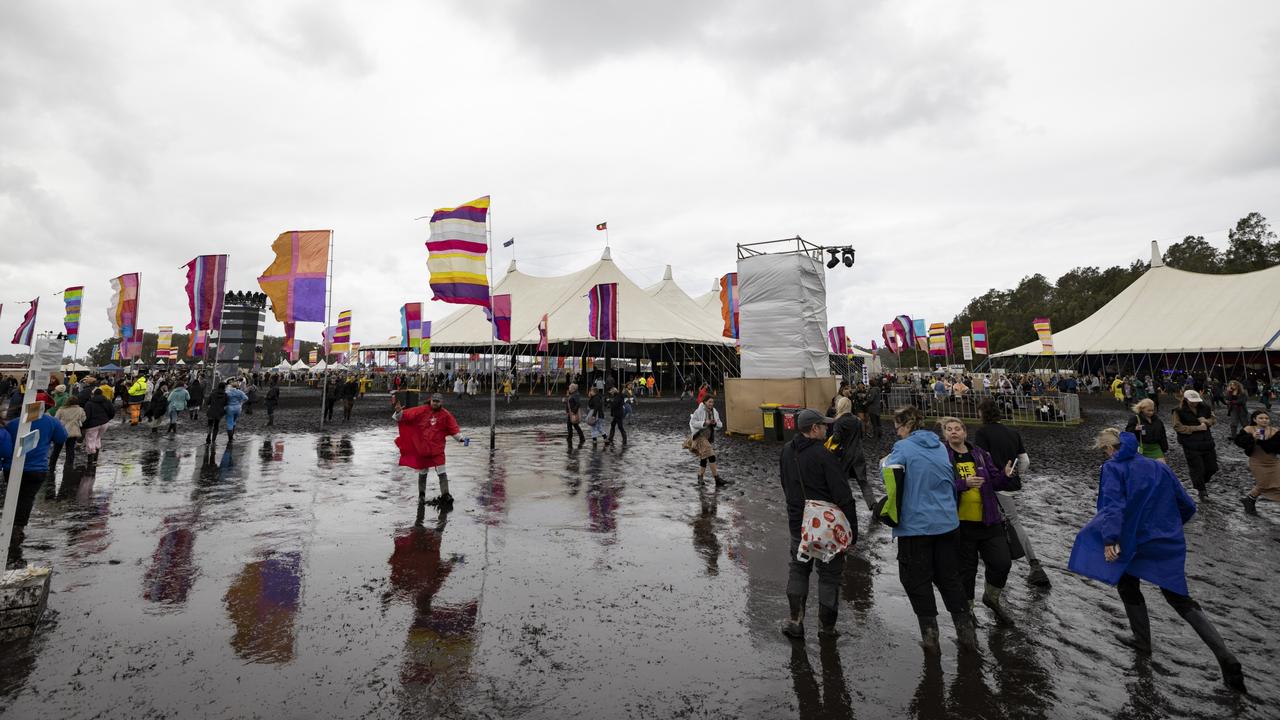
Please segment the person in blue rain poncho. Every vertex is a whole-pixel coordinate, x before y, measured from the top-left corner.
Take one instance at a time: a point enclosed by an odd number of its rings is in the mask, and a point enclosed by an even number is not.
[[[1220,665],[1226,685],[1243,693],[1245,689],[1241,666],[1199,604],[1190,597],[1185,573],[1186,545],[1183,526],[1196,513],[1196,505],[1168,466],[1139,455],[1137,436],[1108,427],[1099,433],[1094,443],[1108,458],[1102,466],[1096,516],[1079,531],[1067,566],[1072,572],[1116,586],[1125,608],[1134,637],[1132,644],[1141,654],[1151,652],[1150,622],[1139,581],[1144,580],[1160,587],[1165,600],[1189,624],[1212,651]]]

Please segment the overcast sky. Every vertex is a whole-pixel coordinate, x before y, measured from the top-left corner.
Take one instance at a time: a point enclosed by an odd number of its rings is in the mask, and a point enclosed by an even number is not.
[[[1149,244],[1199,233],[1223,247],[1226,228],[1252,210],[1280,219],[1280,2],[1245,2],[971,3],[725,0],[474,0],[446,2],[81,2],[10,0],[0,4],[0,353],[20,351],[7,343],[31,296],[42,296],[38,330],[61,328],[60,289],[84,284],[83,349],[108,336],[109,278],[124,272],[142,272],[140,327],[187,324],[183,264],[199,253],[230,253],[230,289],[255,290],[276,235],[288,229],[336,229],[334,310],[354,309],[354,339],[368,344],[398,333],[399,305],[428,298],[424,213],[490,194],[495,240],[514,238],[522,271],[550,276],[579,268],[598,258],[605,240],[594,224],[608,220],[615,260],[641,286],[658,281],[667,262],[691,296],[734,267],[736,243],[793,237],[857,248],[857,266],[828,272],[829,318],[864,345],[897,313],[948,321],[970,298],[1038,271],[1053,277],[1077,265],[1111,265],[1149,256]],[[441,317],[455,307],[428,302],[428,317]],[[319,339],[320,324],[300,327],[303,339]],[[496,267],[505,270],[511,251],[498,248]]]

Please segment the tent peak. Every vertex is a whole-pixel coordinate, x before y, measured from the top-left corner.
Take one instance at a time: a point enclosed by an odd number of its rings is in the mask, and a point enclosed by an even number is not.
[[[1152,253],[1150,267],[1152,268],[1161,267],[1165,266],[1157,241],[1151,241],[1151,248]]]
[[[602,254],[601,259],[603,261],[612,261],[610,248],[607,246]]]
[[[507,273],[512,273],[517,271],[517,265],[516,261],[513,257],[508,267]]]
[[[665,281],[673,281],[672,271],[672,267],[669,263],[665,267],[664,274],[662,279]]]

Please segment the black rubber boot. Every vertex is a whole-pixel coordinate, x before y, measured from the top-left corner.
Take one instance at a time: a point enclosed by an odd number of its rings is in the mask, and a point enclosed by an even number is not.
[[[1213,624],[1199,607],[1186,613],[1183,617],[1191,626],[1210,649],[1219,663],[1223,676],[1224,683],[1229,687],[1239,692],[1246,692],[1241,665],[1232,652],[1228,648]]]
[[[921,639],[920,644],[926,653],[933,654],[940,652],[939,633],[936,616],[918,616],[918,620],[921,633]]]
[[[1126,603],[1124,606],[1133,635],[1131,641],[1125,643],[1141,653],[1149,654],[1152,648],[1151,644],[1149,615],[1145,604],[1130,605]]]
[[[1257,513],[1256,507],[1257,503],[1257,498],[1249,495],[1244,495],[1241,500],[1246,514],[1256,515]]]
[[[1013,619],[1007,612],[1001,601],[1003,588],[999,588],[987,583],[984,588],[982,599],[983,604],[989,608],[1000,624],[1013,625]]]
[[[802,639],[804,635],[803,621],[807,596],[801,595],[787,595],[790,611],[790,617],[781,624],[781,631],[786,635],[794,639]]]
[[[978,647],[977,645],[976,634],[973,617],[970,612],[952,613],[953,622],[956,628],[957,640],[958,645],[962,650],[969,651],[977,651]]]
[[[836,623],[838,616],[838,610],[835,608],[830,608],[820,603],[818,610],[818,616],[820,623],[820,627],[818,633],[819,638],[833,638],[838,637],[839,633],[836,627]]]
[[[418,474],[418,490],[419,502],[421,503],[425,502],[425,491],[427,478],[427,474]]]
[[[1033,560],[1029,562],[1031,569],[1027,576],[1027,583],[1041,587],[1050,587],[1051,583],[1039,560]]]

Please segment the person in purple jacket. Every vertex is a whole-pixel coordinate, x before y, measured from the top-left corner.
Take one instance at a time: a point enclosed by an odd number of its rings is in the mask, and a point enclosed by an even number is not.
[[[1012,460],[1000,469],[986,450],[967,442],[967,430],[962,420],[952,417],[944,417],[938,422],[955,475],[954,481],[958,498],[959,540],[958,547],[960,580],[971,606],[974,600],[978,564],[980,557],[985,567],[985,583],[982,601],[1001,622],[1010,623],[1010,618],[1001,603],[1001,596],[1011,569],[1012,560],[996,492],[1005,489],[1015,472]]]

